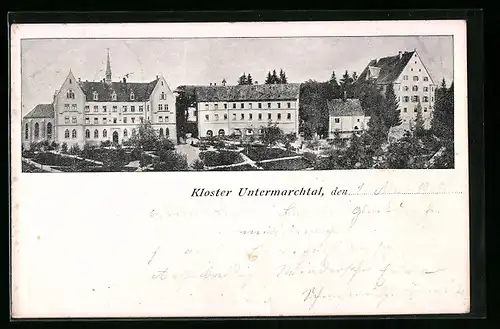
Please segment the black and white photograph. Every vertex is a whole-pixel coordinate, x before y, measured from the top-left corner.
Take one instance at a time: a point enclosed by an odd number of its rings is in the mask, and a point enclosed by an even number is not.
[[[25,39],[21,40],[22,172],[81,172],[217,171],[389,169],[454,169],[454,103],[453,36],[400,36],[221,38],[107,38]]]

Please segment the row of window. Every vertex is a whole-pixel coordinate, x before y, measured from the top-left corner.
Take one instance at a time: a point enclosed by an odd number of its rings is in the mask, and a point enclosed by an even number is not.
[[[248,129],[244,129],[246,135],[252,135],[254,134],[254,130],[250,128],[246,128]],[[233,133],[238,136],[242,135],[242,133],[240,129],[236,128],[237,129],[233,129]],[[211,130],[207,130],[206,132],[206,136],[211,137],[213,136],[214,132]],[[219,129],[218,131],[218,135],[220,136],[224,136],[225,134],[225,130],[223,129]],[[263,130],[262,129],[258,129],[258,134],[263,134]]]
[[[432,109],[432,106],[428,106],[430,107],[423,107],[423,112],[428,112],[429,109]],[[403,108],[402,112],[405,113],[409,112],[407,111],[409,110],[405,107],[406,108]],[[417,112],[417,108],[415,107],[413,112],[415,113]]]
[[[168,104],[158,104],[158,111],[168,111],[169,109]],[[123,104],[122,108],[122,112],[128,112],[128,106]],[[130,105],[130,112],[136,112],[136,106],[134,105]],[[118,106],[114,105],[112,107],[112,112],[117,112],[118,110]],[[144,108],[143,106],[137,106],[138,110],[138,112],[143,112]],[[94,112],[98,112],[99,110],[99,106],[95,105],[93,107]],[[85,112],[90,112],[90,106],[86,104],[85,108]],[[102,112],[107,112],[107,106],[103,104],[102,108]],[[147,110],[149,113],[149,105],[147,105]],[[75,106],[75,111],[76,109],[76,104]]]
[[[240,103],[239,108],[242,109],[249,108],[247,109],[252,109],[253,107],[253,103],[247,103],[248,105],[246,108],[245,105],[246,103]],[[220,104],[216,103],[212,105],[215,110],[219,109],[219,105]],[[236,109],[238,108],[237,103],[232,103],[232,109]],[[280,102],[276,103],[276,108],[280,109],[282,104]],[[221,109],[228,109],[228,104],[224,103]],[[291,103],[287,101],[286,108],[291,108]],[[259,109],[263,108],[262,103],[258,103],[257,106]],[[267,108],[271,108],[272,107],[272,103],[270,102],[268,103],[267,104]],[[207,109],[209,108],[209,104],[205,102],[205,108]]]
[[[413,81],[419,81],[419,76],[413,76]],[[403,78],[403,80],[409,80],[409,76],[408,75],[404,75]],[[424,76],[423,79],[423,81],[429,81],[429,78],[426,76]],[[421,69],[419,69],[419,72],[421,72]],[[413,71],[413,67],[411,70]]]
[[[96,90],[93,93],[93,99],[94,101],[98,101],[99,99],[99,95]],[[159,95],[159,99],[162,100],[166,100],[167,98],[167,96],[165,92],[163,92]],[[67,98],[74,98],[74,94],[72,90],[68,90],[67,94]],[[115,91],[113,91],[111,95],[111,97],[113,101],[117,101],[117,95]],[[132,90],[131,93],[129,94],[129,98],[132,102],[133,101],[135,100],[135,95]],[[69,96],[73,95],[72,96],[72,97]],[[70,93],[71,91],[71,95]]]
[[[38,122],[34,124],[34,138],[36,139],[40,138],[40,126]],[[45,132],[48,139],[51,139],[52,137],[52,123],[48,122],[46,128],[46,132]],[[25,139],[28,140],[29,138],[29,126],[27,122],[25,125]]]
[[[276,119],[278,120],[282,120],[282,113],[277,113],[276,115]],[[241,121],[242,120],[245,120],[245,113],[240,113],[239,117]],[[219,114],[214,114],[213,116],[213,120],[218,121],[219,119]],[[291,113],[287,113],[286,117],[287,121],[292,119],[292,117]],[[232,120],[237,120],[238,115],[236,114],[238,113],[233,113],[232,116]],[[248,120],[253,120],[253,115],[252,113],[248,113]],[[272,120],[272,113],[268,113],[267,116],[267,120]],[[211,115],[207,114],[205,116],[205,120],[208,121],[210,120],[210,116]],[[258,120],[262,120],[263,116],[262,117],[262,113],[258,113]],[[227,120],[228,119],[228,115],[227,114],[223,114],[223,120]]]
[[[64,111],[77,111],[77,104],[64,104]]]
[[[334,118],[334,122],[336,123],[340,123],[340,118]],[[357,118],[357,122],[360,122],[360,120],[361,119]]]
[[[160,137],[169,136],[169,129],[165,127],[165,132],[162,127],[161,129],[160,127],[159,132]],[[91,133],[89,129],[85,129],[85,138],[91,138]],[[99,138],[99,132],[96,128],[93,134],[93,138],[95,139]],[[126,138],[129,136],[128,131],[129,130],[125,129],[123,131],[123,137]],[[107,138],[107,131],[105,128],[102,132],[102,136],[103,138]],[[65,138],[69,138],[69,130],[65,130]],[[76,138],[76,130],[73,130],[72,134],[72,138]],[[136,134],[136,128],[132,129],[132,135]]]
[[[109,123],[117,124],[118,122],[118,118],[112,118]],[[95,117],[94,116],[93,124],[99,124],[99,118]],[[86,116],[85,120],[85,124],[91,124],[90,118]],[[102,123],[104,124],[108,124],[108,118],[104,117],[102,119]],[[123,117],[122,120],[123,123],[126,124],[128,123],[128,117]],[[136,118],[134,117],[130,117],[131,123],[136,123]],[[137,122],[143,123],[143,117],[139,117]],[[66,119],[65,117],[65,123],[68,123]]]
[[[416,103],[420,102],[420,96],[416,95],[412,96],[411,97],[411,102],[416,102]],[[429,97],[427,96],[423,96],[422,98],[422,102],[426,103],[429,102]],[[402,96],[403,102],[408,102],[410,101],[410,97],[408,96]],[[432,96],[431,101],[434,102],[434,97],[433,98]]]
[[[413,85],[412,87],[412,91],[419,91],[419,87],[417,85]],[[409,86],[405,85],[403,85],[402,88],[403,91],[409,91]],[[427,92],[429,91],[429,87],[427,86],[425,86],[421,89],[423,89],[423,92]],[[433,90],[433,87],[432,88]]]

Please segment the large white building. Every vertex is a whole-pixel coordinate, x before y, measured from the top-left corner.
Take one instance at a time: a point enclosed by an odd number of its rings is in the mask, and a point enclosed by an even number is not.
[[[394,88],[395,94],[399,102],[402,123],[401,128],[410,130],[414,126],[417,112],[416,107],[419,102],[421,105],[424,122],[426,127],[430,127],[431,120],[435,101],[435,84],[429,72],[422,61],[416,50],[408,52],[399,51],[396,55],[371,60],[367,66],[360,75],[357,82],[361,83],[368,80],[372,81],[381,88],[381,92],[385,92],[387,87],[391,84]]]
[[[59,89],[55,93],[51,104],[39,104],[23,118],[23,142],[26,148],[32,142],[47,140],[61,143],[66,142],[69,148],[76,143],[81,147],[85,144],[99,144],[103,141],[109,140],[114,143],[121,143],[131,137],[135,132],[139,124],[148,121],[159,134],[176,142],[176,102],[175,97],[165,80],[162,76],[157,76],[153,81],[143,83],[129,82],[124,78],[120,81],[112,82],[111,64],[108,52],[105,78],[97,82],[77,80],[71,70]]]
[[[234,135],[243,137],[256,136],[262,133],[262,128],[270,123],[275,124],[286,134],[298,134],[299,122],[299,104],[300,84],[289,83],[285,84],[244,85],[224,86],[195,86],[195,92],[199,137]]]

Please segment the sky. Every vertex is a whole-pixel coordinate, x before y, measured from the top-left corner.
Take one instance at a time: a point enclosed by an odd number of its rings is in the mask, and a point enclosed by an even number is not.
[[[264,83],[268,71],[284,69],[289,82],[303,82],[308,80],[327,81],[334,70],[338,80],[345,71],[361,73],[371,59],[395,55],[400,51],[411,51],[416,49],[435,82],[439,83],[443,77],[449,84],[453,79],[453,41],[451,36],[416,36],[394,37],[326,37],[260,38],[138,39],[36,39],[22,40],[21,47],[22,87],[22,111],[23,115],[30,111],[38,104],[51,102],[54,93],[62,84],[69,71],[82,80],[97,81],[105,77],[107,48],[109,48],[113,81],[121,80],[128,73],[130,82],[146,82],[154,80],[157,75],[163,75],[172,90],[181,85],[208,85],[212,83],[220,84],[223,79],[227,79],[227,84],[236,84],[239,76],[244,73],[251,73],[254,82]]]

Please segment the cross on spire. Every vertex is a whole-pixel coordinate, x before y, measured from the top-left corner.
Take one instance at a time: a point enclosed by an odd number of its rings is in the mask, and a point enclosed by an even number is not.
[[[111,74],[111,66],[110,61],[109,48],[107,48],[107,57],[106,74],[105,80],[107,83],[111,83],[112,79]]]

